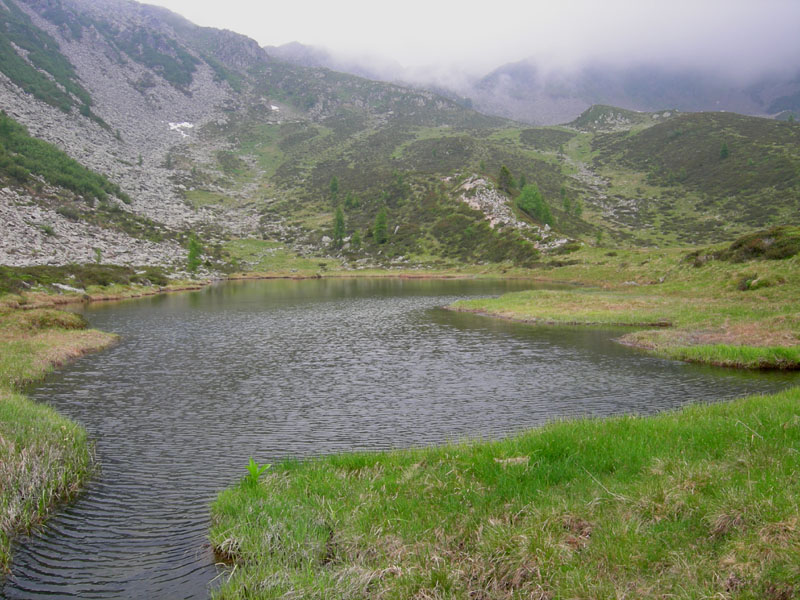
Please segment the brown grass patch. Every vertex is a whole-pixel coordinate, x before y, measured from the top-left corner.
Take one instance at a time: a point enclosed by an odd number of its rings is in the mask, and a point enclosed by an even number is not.
[[[792,331],[775,326],[770,322],[760,322],[738,323],[710,329],[679,329],[653,330],[634,332],[622,336],[619,341],[624,344],[647,350],[656,350],[666,347],[679,347],[713,345],[764,347],[793,347],[800,344],[800,337]]]
[[[565,544],[573,550],[581,550],[587,546],[594,528],[592,524],[586,520],[571,514],[567,514],[562,517],[562,525],[567,532],[569,532],[565,539]]]

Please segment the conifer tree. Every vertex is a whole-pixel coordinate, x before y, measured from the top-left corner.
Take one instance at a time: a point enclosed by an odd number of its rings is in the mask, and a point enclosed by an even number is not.
[[[336,248],[342,248],[345,232],[345,226],[344,215],[341,207],[337,207],[334,218],[333,229],[333,246]]]
[[[373,233],[376,244],[384,244],[388,239],[388,233],[387,216],[385,208],[381,208],[377,214],[374,225]]]
[[[509,169],[504,165],[502,165],[499,172],[497,183],[498,187],[505,192],[509,194],[514,185],[513,177]]]

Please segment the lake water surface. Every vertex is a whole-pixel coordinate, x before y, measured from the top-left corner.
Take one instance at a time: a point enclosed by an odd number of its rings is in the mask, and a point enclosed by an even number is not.
[[[83,310],[93,326],[122,335],[119,346],[82,359],[31,390],[31,395],[83,424],[94,438],[101,469],[84,494],[49,521],[46,528],[16,544],[12,572],[0,592],[5,598],[206,598],[219,572],[207,542],[209,504],[217,492],[243,476],[249,456],[263,462],[357,449],[381,449],[433,444],[470,437],[497,438],[559,417],[654,412],[693,402],[710,401],[781,389],[799,380],[787,374],[747,373],[694,366],[654,358],[612,342],[620,330],[536,327],[445,311],[438,308],[459,299],[534,287],[530,282],[374,279],[232,282],[194,292],[112,304],[93,304]]]

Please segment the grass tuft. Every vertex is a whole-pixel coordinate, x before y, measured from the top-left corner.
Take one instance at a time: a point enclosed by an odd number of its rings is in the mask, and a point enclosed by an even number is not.
[[[20,386],[41,378],[57,366],[91,351],[109,346],[117,336],[87,329],[85,319],[80,315],[48,309],[0,311],[0,571],[9,569],[11,540],[15,534],[27,531],[41,522],[56,504],[75,495],[92,469],[93,461],[85,430],[77,424],[59,415],[52,408],[32,401],[16,391]]]

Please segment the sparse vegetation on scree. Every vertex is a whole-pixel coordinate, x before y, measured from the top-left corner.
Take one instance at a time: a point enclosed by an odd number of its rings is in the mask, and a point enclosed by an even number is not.
[[[83,197],[90,202],[97,200],[103,201],[112,195],[127,203],[131,202],[130,197],[120,189],[118,185],[111,182],[105,177],[87,169],[51,144],[29,136],[26,128],[4,113],[0,113],[0,176],[20,184],[29,183],[31,174],[40,176],[49,184],[70,190]]]

